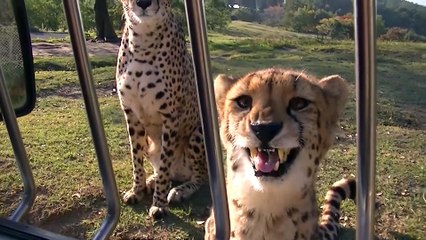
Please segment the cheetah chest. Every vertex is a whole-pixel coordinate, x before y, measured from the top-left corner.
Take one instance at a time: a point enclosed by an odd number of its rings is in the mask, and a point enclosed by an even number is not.
[[[120,92],[122,104],[132,110],[145,125],[161,125],[161,115],[159,111],[162,105],[166,102],[167,97],[167,90],[161,73],[153,66],[148,66],[135,62],[133,64],[129,64],[126,71],[119,77],[118,85],[118,89]]]

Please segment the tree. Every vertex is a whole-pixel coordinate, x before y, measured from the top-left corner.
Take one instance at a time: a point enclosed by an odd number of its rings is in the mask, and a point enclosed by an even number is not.
[[[96,40],[98,41],[117,42],[118,40],[117,36],[113,28],[112,22],[111,22],[108,11],[107,0],[96,0],[94,6],[95,19],[96,31]]]
[[[66,25],[65,17],[63,11],[63,2],[60,0],[34,0],[30,1],[25,1],[28,16],[30,25],[33,29],[51,30],[56,31],[67,26]]]
[[[354,37],[354,30],[353,19],[352,15],[346,15],[344,16],[338,16],[331,18],[325,18],[321,20],[319,25],[317,26],[316,27],[319,35],[324,36],[328,36],[333,39],[353,39]]]
[[[284,8],[281,6],[272,6],[263,10],[263,12],[261,15],[261,22],[264,24],[271,26],[278,26],[282,25],[282,21],[284,14]]]
[[[289,26],[291,27],[295,13],[298,9],[303,7],[306,6],[306,5],[303,0],[286,0],[285,4],[284,5],[284,10],[285,12],[283,21],[284,25]]]
[[[296,12],[293,15],[290,26],[293,29],[297,32],[311,33],[315,33],[316,32],[316,28],[315,28],[318,23],[318,22],[315,18],[316,15],[315,10],[310,8],[306,6],[303,7],[299,8],[298,8]]]
[[[221,30],[225,29],[231,20],[231,13],[230,9],[226,6],[223,0],[206,0],[205,5],[207,28],[210,30]]]
[[[386,33],[386,30],[384,21],[381,15],[377,15],[376,18],[376,34],[377,36],[381,36],[382,34]]]

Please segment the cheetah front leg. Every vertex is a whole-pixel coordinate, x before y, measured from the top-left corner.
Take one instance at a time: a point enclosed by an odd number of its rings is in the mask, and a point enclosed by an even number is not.
[[[132,111],[131,109],[122,107],[125,115],[131,148],[132,149],[131,153],[133,169],[133,181],[132,188],[125,193],[123,200],[126,204],[134,204],[141,201],[143,197],[144,193],[146,189],[146,174],[143,165],[144,158],[146,155],[147,146],[147,142],[146,131],[137,117]]]
[[[184,166],[191,169],[192,174],[190,180],[182,184],[171,189],[168,195],[167,199],[169,203],[174,202],[179,202],[185,199],[187,199],[202,186],[205,182],[207,178],[207,174],[205,154],[205,149],[204,145],[202,128],[200,125],[193,133],[190,138],[188,148],[185,152],[186,163],[190,166]]]
[[[215,225],[215,221],[214,217],[213,208],[209,217],[205,222],[205,231],[204,240],[215,240],[216,238],[215,234],[216,230]]]
[[[163,121],[161,137],[161,153],[157,164],[156,171],[154,179],[155,180],[153,197],[153,201],[152,205],[149,210],[149,216],[156,219],[164,217],[167,213],[167,194],[169,191],[171,185],[170,178],[170,168],[172,163],[175,159],[174,144],[176,144],[177,138],[178,133],[174,130],[179,128],[177,127],[178,122],[176,117],[172,115],[162,116]]]

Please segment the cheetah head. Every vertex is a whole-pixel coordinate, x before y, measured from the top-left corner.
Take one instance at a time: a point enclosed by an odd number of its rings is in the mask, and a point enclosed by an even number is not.
[[[171,0],[121,0],[126,18],[127,21],[130,21],[131,25],[135,26],[140,24],[154,21],[158,21],[162,19],[170,12],[171,4]]]
[[[347,89],[345,80],[336,75],[330,76],[319,80],[315,78],[298,72],[281,69],[268,69],[251,73],[239,79],[233,79],[224,75],[219,75],[215,80],[214,84],[220,124],[221,137],[227,151],[228,165],[228,172],[230,167],[235,174],[240,173],[246,179],[250,178],[258,182],[282,182],[290,178],[292,183],[296,179],[303,181],[312,178],[321,159],[332,143],[334,136],[333,132],[337,126],[338,118],[344,107],[346,101]],[[303,175],[305,179],[299,179]]]

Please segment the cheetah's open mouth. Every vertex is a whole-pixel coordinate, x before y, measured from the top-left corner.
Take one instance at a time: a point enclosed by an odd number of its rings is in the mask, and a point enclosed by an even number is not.
[[[266,176],[273,177],[279,177],[285,174],[290,168],[299,152],[300,148],[294,148],[290,150],[271,148],[262,149],[260,148],[246,148],[249,155],[255,171],[255,176],[258,177]]]

